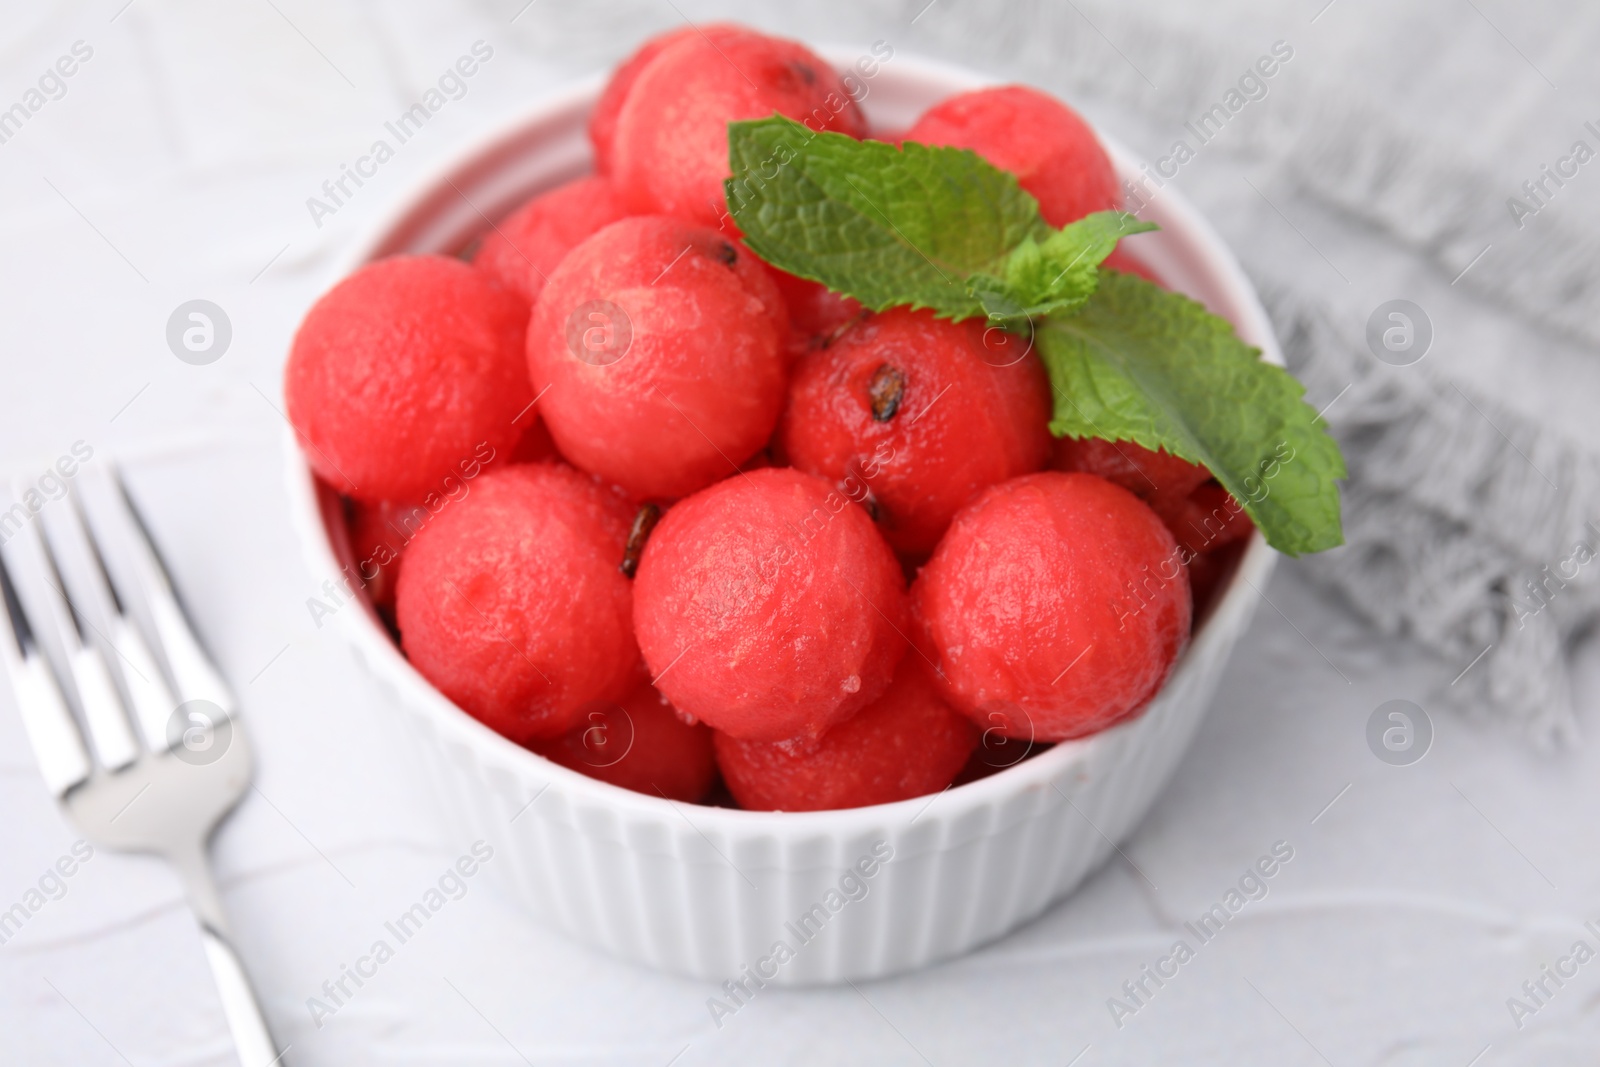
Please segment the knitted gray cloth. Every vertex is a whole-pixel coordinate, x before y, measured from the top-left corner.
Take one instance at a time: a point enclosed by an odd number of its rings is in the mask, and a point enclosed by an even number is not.
[[[1542,744],[1572,739],[1575,729],[1565,654],[1600,608],[1600,427],[1588,411],[1600,394],[1600,105],[1600,69],[1588,59],[1600,42],[1600,4],[1529,2],[1497,22],[1489,5],[1243,0],[1154,0],[1116,5],[1078,0],[857,0],[825,1],[763,20],[768,28],[816,40],[887,40],[903,51],[945,58],[1057,91],[1154,166],[1184,140],[1194,157],[1164,166],[1225,235],[1262,292],[1291,364],[1347,452],[1346,546],[1296,564],[1386,632],[1407,635],[1446,659],[1456,680],[1439,694],[1459,706],[1518,721]],[[522,30],[530,48],[549,40],[614,58],[618,25],[652,31],[659,10],[618,0],[578,22],[535,6]],[[1405,367],[1380,362],[1368,341],[1368,318],[1395,298],[1420,304],[1435,336],[1426,358]],[[684,6],[691,18],[742,17],[728,4]],[[1278,43],[1272,75],[1250,77]]]

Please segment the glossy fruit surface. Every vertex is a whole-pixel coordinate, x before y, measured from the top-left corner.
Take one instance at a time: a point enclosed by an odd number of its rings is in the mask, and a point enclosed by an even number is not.
[[[483,474],[466,497],[439,512],[409,544],[397,588],[396,611],[403,649],[415,668],[441,692],[483,723],[519,743],[560,735],[578,724],[595,701],[621,701],[640,682],[641,666],[631,624],[632,585],[619,569],[635,505],[580,472],[553,462],[510,466]]]
[[[464,262],[443,256],[397,256],[364,265],[320,298],[307,314],[295,336],[284,376],[288,415],[314,472],[337,490],[364,501],[413,500],[447,490],[446,479],[474,476],[480,464],[514,446],[527,424],[532,396],[522,352],[527,305],[518,297]]]
[[[1045,472],[1019,478],[987,490],[957,518],[912,588],[913,608],[937,658],[945,697],[982,727],[1013,738],[1058,742],[1096,732],[1135,714],[1161,687],[1188,638],[1191,613],[1189,581],[1170,532],[1142,500],[1101,478],[1080,473]]]
[[[779,417],[786,383],[782,345],[786,312],[765,267],[733,241],[714,231],[662,216],[637,216],[612,224],[572,251],[552,276],[536,306],[527,333],[527,366],[540,394],[539,410],[561,454],[574,464],[649,500],[684,496],[730,474],[765,445]]]
[[[635,580],[634,627],[654,682],[676,707],[733,736],[765,740],[817,735],[874,701],[888,686],[895,666],[908,647],[904,583],[899,564],[865,512],[820,479],[789,468],[766,468],[732,477],[674,505],[659,522],[646,545]]]

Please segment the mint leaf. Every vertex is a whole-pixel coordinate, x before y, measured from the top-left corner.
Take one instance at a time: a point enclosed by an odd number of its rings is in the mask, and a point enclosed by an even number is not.
[[[1049,234],[1042,242],[1030,234],[1009,254],[998,276],[975,274],[968,287],[977,296],[992,320],[1004,322],[1035,319],[1050,314],[1069,314],[1078,310],[1090,297],[1097,286],[1099,264],[1110,255],[1121,237],[1159,228],[1121,211],[1104,211],[1091,214]]]
[[[907,143],[903,148],[829,132],[818,133],[780,115],[729,124],[731,177],[726,183],[727,202],[748,246],[770,264],[851,296],[875,311],[908,304],[956,320],[988,315],[983,302],[967,288],[973,274],[1001,276],[1012,253],[1027,238],[1048,242],[1052,231],[1041,221],[1035,199],[1019,187],[1015,178],[967,150]]]
[[[1124,212],[1098,212],[1055,231],[1041,220],[1036,201],[1010,176],[968,150],[908,143],[900,147],[812,130],[781,115],[729,124],[731,178],[725,183],[728,205],[748,244],[760,257],[788,272],[820,282],[877,310],[907,305],[957,320],[978,317],[1026,330],[1029,319],[1075,311],[1095,290],[1098,264],[1110,254],[1120,237],[1157,228]]]
[[[1281,368],[1259,361],[1259,352],[1239,341],[1230,325],[1187,298],[1130,275],[1105,270],[1094,293],[1076,315],[1050,317],[1035,333],[1037,347],[1049,373],[1056,399],[1051,431],[1059,435],[1133,441],[1205,465],[1243,506],[1272,546],[1289,555],[1317,552],[1343,543],[1336,479],[1347,476],[1342,456],[1314,410],[1302,400],[1304,387]]]

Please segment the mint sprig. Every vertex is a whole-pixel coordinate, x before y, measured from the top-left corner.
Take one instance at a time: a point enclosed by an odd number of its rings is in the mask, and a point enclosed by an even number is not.
[[[1054,387],[1054,434],[1131,441],[1205,465],[1240,502],[1272,546],[1293,556],[1342,544],[1336,480],[1347,474],[1337,446],[1294,379],[1239,340],[1229,324],[1185,297],[1100,266],[1122,236],[1157,228],[1123,212],[1098,212],[1056,230],[1042,221],[1037,203],[1013,178],[967,150],[907,143],[901,147],[810,130],[798,122],[778,116],[729,125],[730,164],[726,201],[750,248],[777,268],[821,283],[875,310],[910,305],[956,321],[978,318],[1032,337]]]
[[[1049,233],[1042,242],[1030,234],[1005,256],[999,277],[979,274],[970,277],[967,288],[979,298],[989,319],[1022,329],[1043,316],[1072,314],[1087,302],[1098,285],[1100,263],[1110,255],[1120,237],[1159,228],[1124,212],[1096,212]]]

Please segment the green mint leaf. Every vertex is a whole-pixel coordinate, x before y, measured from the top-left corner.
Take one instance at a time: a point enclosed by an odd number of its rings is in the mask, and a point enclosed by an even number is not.
[[[1091,214],[1049,234],[1042,242],[1029,235],[1008,255],[999,276],[975,275],[968,286],[992,318],[1003,321],[1023,319],[1034,320],[1049,314],[1065,315],[1077,312],[1096,290],[1099,264],[1110,255],[1121,237],[1159,228],[1121,211],[1104,211]]]
[[[1048,244],[1053,234],[1040,218],[1036,201],[1012,177],[967,150],[910,143],[900,147],[829,132],[817,133],[780,115],[729,124],[731,177],[726,183],[727,202],[749,248],[772,265],[851,296],[875,311],[908,304],[954,320],[986,316],[989,312],[967,284],[973,275],[1003,276],[1012,253],[1028,238]]]
[[[1343,543],[1336,480],[1347,476],[1342,455],[1314,410],[1302,400],[1304,388],[1283,369],[1260,361],[1259,352],[1240,341],[1229,324],[1189,299],[1134,276],[1105,271],[1093,295],[1076,315],[1052,317],[1035,331],[1036,345],[1049,373],[1056,399],[1051,431],[1059,435],[1127,440],[1205,465],[1246,510],[1272,546],[1291,556],[1320,551]]]

